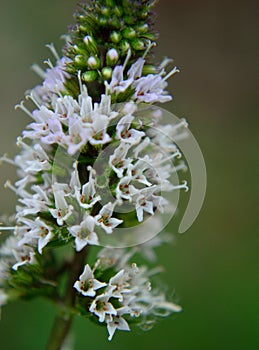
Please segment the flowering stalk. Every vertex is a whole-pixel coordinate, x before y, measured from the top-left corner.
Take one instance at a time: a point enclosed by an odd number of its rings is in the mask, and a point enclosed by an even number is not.
[[[81,315],[106,326],[111,340],[116,330],[130,331],[130,324],[136,323],[145,328],[149,328],[159,316],[166,316],[173,312],[179,312],[182,308],[166,300],[164,293],[151,284],[152,276],[162,271],[157,268],[149,270],[145,265],[139,266],[131,260],[138,254],[150,261],[155,261],[154,248],[169,240],[167,235],[159,235],[152,240],[144,239],[144,229],[131,249],[127,234],[123,246],[116,244],[116,232],[135,226],[137,231],[145,221],[168,208],[169,203],[162,193],[182,189],[188,190],[187,184],[172,184],[170,176],[177,171],[185,169],[185,165],[178,160],[182,155],[172,140],[164,136],[163,129],[175,139],[181,138],[187,125],[184,120],[174,125],[160,125],[160,116],[151,108],[152,104],[170,101],[173,97],[165,90],[168,78],[179,71],[176,66],[167,74],[165,69],[170,60],[166,59],[158,65],[154,63],[152,52],[156,37],[152,25],[152,10],[154,2],[146,0],[91,0],[88,5],[82,4],[76,16],[76,23],[65,37],[66,41],[61,59],[52,44],[48,45],[56,61],[55,65],[48,59],[46,71],[35,65],[34,69],[43,79],[42,84],[32,89],[26,97],[36,105],[31,112],[22,101],[18,107],[33,119],[17,142],[20,151],[13,161],[5,156],[1,159],[17,166],[19,179],[14,185],[7,181],[6,186],[17,194],[18,200],[13,226],[2,227],[2,231],[13,231],[0,247],[0,305],[19,298],[27,299],[37,296],[42,296],[54,301],[58,309],[58,313],[47,349],[60,349],[70,328],[74,314]],[[96,252],[89,249],[92,245],[105,247]]]

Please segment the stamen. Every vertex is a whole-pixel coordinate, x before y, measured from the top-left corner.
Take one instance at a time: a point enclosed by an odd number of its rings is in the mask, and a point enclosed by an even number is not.
[[[151,48],[156,46],[156,43],[154,42],[152,42],[149,40],[147,48],[145,51],[145,53],[143,55],[143,59],[145,59],[145,58],[150,50],[151,50]]]
[[[126,67],[131,56],[131,50],[129,49],[127,53],[127,54],[123,67],[123,71],[124,71]]]
[[[6,154],[4,154],[0,159],[0,164],[1,166],[2,162],[8,163],[12,165],[16,165],[14,161],[6,156],[8,155]]]
[[[43,63],[47,64],[49,67],[49,68],[54,69],[54,67],[51,61],[50,60],[49,58],[47,61],[46,59]]]
[[[47,44],[46,47],[50,49],[51,52],[56,59],[57,61],[61,59],[60,58],[55,48],[53,43],[49,43],[51,44]]]
[[[16,228],[17,227],[0,227],[0,230],[3,231],[13,231],[14,230],[15,232]]]
[[[18,108],[22,110],[24,112],[29,116],[32,118],[33,118],[33,116],[31,112],[24,106],[24,101],[20,102],[22,103],[16,105],[15,108],[15,109],[19,109]]]
[[[159,71],[165,68],[169,63],[173,62],[173,59],[166,57],[165,57],[158,67],[158,69]]]
[[[174,191],[176,189],[185,189],[185,192],[189,191],[189,187],[187,185],[187,181],[185,181],[187,180],[183,181],[183,183],[175,186],[173,186]]]
[[[9,188],[11,190],[15,193],[17,193],[17,189],[12,185],[10,180],[7,180],[4,185],[5,190],[6,189]]]
[[[177,151],[170,156],[164,159],[161,160],[161,162],[160,160],[158,164],[160,165],[171,160],[172,159],[178,157],[176,158],[181,158],[182,155],[178,149]]]
[[[44,70],[37,64],[33,64],[31,67],[31,68],[37,75],[43,79],[45,79],[45,77],[46,75]]]
[[[22,141],[22,137],[20,135],[18,138],[17,136],[17,141],[16,143],[18,147],[22,147],[22,145],[25,149],[30,150],[31,150],[31,147]]]
[[[180,72],[179,68],[175,66],[163,79],[165,81],[171,77],[173,75],[179,72]]]
[[[28,100],[30,99],[37,107],[39,110],[41,106],[40,105],[37,101],[36,99],[36,95],[35,97],[33,91],[31,91],[29,96],[28,94],[26,97],[27,101]]]

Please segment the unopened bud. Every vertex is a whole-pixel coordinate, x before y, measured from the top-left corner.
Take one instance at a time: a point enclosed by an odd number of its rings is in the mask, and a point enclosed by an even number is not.
[[[86,35],[83,40],[84,40],[84,42],[87,46],[94,43],[94,41],[92,37],[88,35]]]
[[[114,43],[119,43],[119,42],[121,39],[121,34],[115,31],[113,31],[110,36],[111,41]]]
[[[113,48],[109,50],[106,55],[106,62],[108,66],[112,66],[116,64],[119,58],[119,55],[116,49]]]
[[[99,58],[92,56],[90,56],[87,61],[87,64],[89,68],[94,69],[98,69],[100,66],[100,62]]]
[[[98,76],[98,75],[97,71],[91,70],[93,71],[87,71],[82,74],[82,80],[86,82],[92,82],[96,80]]]
[[[143,75],[154,74],[158,73],[157,72],[157,68],[155,66],[151,65],[144,65],[142,72]]]
[[[146,33],[148,30],[148,24],[142,24],[144,25],[140,25],[136,28],[139,33]]]
[[[102,74],[102,76],[104,80],[108,80],[110,79],[112,75],[112,71],[113,71],[111,67],[104,67],[101,72]]]
[[[84,65],[86,64],[86,60],[84,56],[82,55],[76,55],[75,58],[75,63],[79,65]]]
[[[127,53],[130,48],[130,43],[129,45],[128,41],[124,40],[122,41],[121,42],[120,47],[122,51],[123,52],[125,53],[126,51]]]
[[[129,28],[125,28],[122,33],[123,37],[127,39],[132,39],[136,37],[136,32],[133,28],[127,27]]]
[[[138,39],[134,39],[133,41],[132,39],[132,43],[131,41],[133,49],[138,50],[136,51],[140,50],[144,50],[145,48],[145,42],[142,40]]]

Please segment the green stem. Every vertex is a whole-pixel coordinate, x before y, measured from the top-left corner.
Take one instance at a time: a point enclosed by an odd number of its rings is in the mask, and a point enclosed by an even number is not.
[[[78,277],[83,270],[88,252],[88,247],[86,247],[80,252],[75,254],[73,259],[68,266],[66,270],[68,277],[67,287],[65,293],[62,303],[54,321],[54,322],[46,350],[60,350],[65,341],[68,334],[72,325],[73,317],[71,310],[74,306],[76,294],[76,291],[73,286]]]

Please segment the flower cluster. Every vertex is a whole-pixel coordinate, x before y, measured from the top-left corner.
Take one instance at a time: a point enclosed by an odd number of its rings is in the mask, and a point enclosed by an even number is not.
[[[159,272],[159,269],[148,270],[145,266],[138,267],[134,262],[131,266],[128,262],[130,255],[125,254],[125,250],[121,249],[116,251],[106,248],[99,252],[99,257],[93,269],[87,264],[79,278],[79,280],[75,282],[74,287],[78,293],[78,297],[77,302],[82,305],[89,304],[89,312],[93,314],[100,322],[106,324],[109,335],[109,340],[111,340],[116,330],[130,331],[128,320],[136,317],[140,326],[147,325],[147,317],[149,324],[154,322],[155,318],[168,315],[172,312],[177,312],[181,311],[181,307],[171,302],[165,301],[165,295],[160,291],[153,289],[150,282],[149,277]],[[114,270],[114,275],[107,280],[105,273],[108,270]]]
[[[187,124],[184,119],[177,124],[160,125],[159,111],[151,108],[151,104],[170,101],[173,97],[165,91],[168,78],[179,71],[175,66],[167,75],[165,68],[170,61],[166,59],[158,66],[150,66],[147,57],[154,43],[150,41],[155,37],[149,30],[150,23],[145,21],[152,4],[147,1],[124,1],[120,4],[116,1],[93,1],[79,17],[77,26],[66,38],[65,55],[60,58],[52,45],[48,45],[56,60],[54,65],[49,59],[47,71],[35,65],[34,69],[43,79],[42,84],[31,90],[27,96],[35,105],[31,112],[23,102],[17,106],[33,119],[16,141],[20,151],[13,161],[4,156],[1,160],[14,164],[18,169],[19,178],[14,185],[7,181],[6,186],[17,194],[18,200],[14,226],[2,230],[14,230],[14,235],[7,239],[0,248],[0,306],[5,304],[7,300],[15,297],[26,297],[26,293],[30,291],[52,298],[54,294],[59,294],[62,276],[60,270],[69,275],[69,261],[62,263],[53,248],[65,246],[68,251],[74,250],[76,264],[77,254],[86,253],[89,246],[102,244],[102,236],[111,235],[118,230],[131,225],[140,226],[145,219],[170,208],[170,204],[163,194],[175,190],[188,189],[186,181],[180,184],[171,182],[171,175],[185,168],[180,151],[172,140],[183,136]],[[107,325],[110,340],[116,329],[128,330],[131,319],[138,317],[143,324],[149,316],[180,311],[180,307],[166,301],[164,294],[152,288],[149,279],[153,273],[144,266],[140,267],[129,261],[136,252],[154,260],[153,248],[161,244],[162,239],[156,239],[128,250],[102,249],[96,259],[93,269],[84,261],[73,285],[77,293],[77,303],[70,306],[83,315],[90,314]],[[115,22],[121,15],[123,20]],[[125,210],[128,205],[131,209]]]

